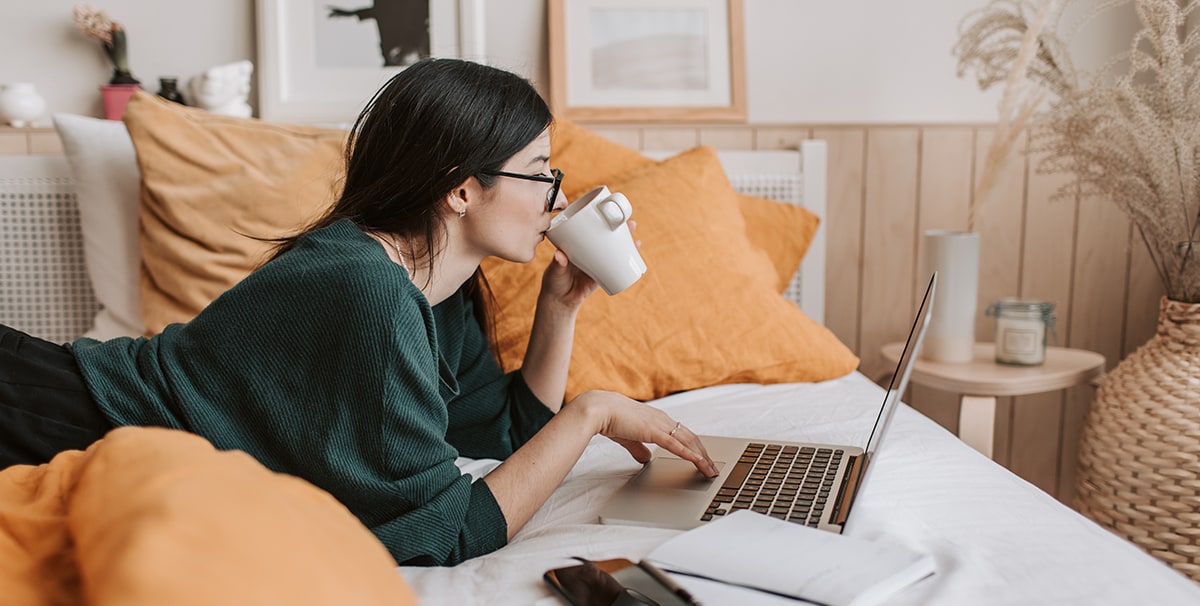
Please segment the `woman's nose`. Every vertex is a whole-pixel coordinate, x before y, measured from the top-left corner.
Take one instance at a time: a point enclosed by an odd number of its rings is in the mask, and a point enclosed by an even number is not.
[[[551,212],[558,212],[564,210],[568,206],[569,202],[566,197],[564,193],[560,190],[557,194],[551,209]]]

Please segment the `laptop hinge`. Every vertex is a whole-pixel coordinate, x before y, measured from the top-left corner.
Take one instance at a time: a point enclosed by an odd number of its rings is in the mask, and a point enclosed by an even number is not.
[[[850,468],[844,475],[843,486],[834,510],[830,518],[832,524],[844,525],[847,519],[858,488],[869,461],[870,453],[863,453],[852,461]]]

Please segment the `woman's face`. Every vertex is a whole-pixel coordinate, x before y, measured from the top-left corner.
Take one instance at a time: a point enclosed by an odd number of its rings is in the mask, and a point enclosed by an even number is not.
[[[512,262],[528,262],[533,259],[536,247],[543,239],[551,221],[551,213],[547,209],[547,197],[552,184],[497,175],[494,187],[484,190],[483,199],[477,204],[471,205],[463,219],[469,240],[475,244],[485,256],[496,256]],[[527,146],[511,158],[500,170],[505,172],[550,177],[550,135],[547,129]],[[556,211],[566,207],[566,199],[560,191],[554,205]]]

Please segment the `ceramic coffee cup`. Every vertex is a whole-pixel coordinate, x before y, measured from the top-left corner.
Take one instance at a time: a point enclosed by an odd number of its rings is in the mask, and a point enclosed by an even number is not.
[[[573,264],[596,281],[607,294],[615,295],[636,282],[646,272],[647,267],[638,250],[627,223],[632,214],[632,206],[623,194],[610,192],[604,185],[592,190],[571,204],[562,212],[553,218],[546,235],[553,244],[567,254]]]

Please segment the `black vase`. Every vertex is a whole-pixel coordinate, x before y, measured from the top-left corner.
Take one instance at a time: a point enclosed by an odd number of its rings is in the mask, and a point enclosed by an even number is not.
[[[111,78],[110,79],[109,84],[140,84],[140,81],[133,77],[131,73],[125,70],[115,69]]]
[[[177,87],[177,78],[159,78],[160,84],[160,89],[157,93],[158,96],[168,100],[182,105],[186,105],[182,94]]]

